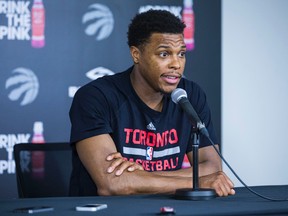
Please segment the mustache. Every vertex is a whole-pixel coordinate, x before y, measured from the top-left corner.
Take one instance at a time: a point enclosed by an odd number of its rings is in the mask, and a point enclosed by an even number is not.
[[[177,78],[182,78],[183,76],[184,75],[180,73],[175,71],[171,71],[173,72],[168,72],[161,75],[162,76],[173,76],[177,75],[179,77]]]

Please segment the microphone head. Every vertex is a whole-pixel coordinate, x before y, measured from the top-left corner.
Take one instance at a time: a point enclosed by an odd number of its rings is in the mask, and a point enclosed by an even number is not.
[[[181,88],[177,88],[173,90],[171,94],[171,98],[173,102],[177,104],[181,98],[187,98],[187,94],[185,90]]]

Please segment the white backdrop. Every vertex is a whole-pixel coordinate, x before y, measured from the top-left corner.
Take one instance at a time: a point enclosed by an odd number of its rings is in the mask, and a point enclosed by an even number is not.
[[[287,139],[288,129],[288,24],[288,0],[222,0],[222,133],[223,153],[225,158],[245,182],[249,185],[267,185],[288,184],[288,173],[287,169],[288,159],[288,143]],[[241,185],[225,166],[224,169],[235,182],[237,187]]]

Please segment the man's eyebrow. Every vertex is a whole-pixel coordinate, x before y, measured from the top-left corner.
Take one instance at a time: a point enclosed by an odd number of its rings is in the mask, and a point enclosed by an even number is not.
[[[164,45],[160,45],[156,48],[158,49],[163,48],[170,48],[172,46]]]
[[[159,49],[164,48],[168,49],[166,48],[171,48],[171,46],[167,45],[160,45],[156,48]],[[182,45],[181,48],[186,48],[186,45]]]

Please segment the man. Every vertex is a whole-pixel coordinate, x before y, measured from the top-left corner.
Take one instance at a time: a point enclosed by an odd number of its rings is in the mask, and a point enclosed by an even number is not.
[[[170,97],[171,92],[177,87],[185,89],[192,104],[209,131],[212,140],[216,141],[209,108],[207,104],[205,94],[197,84],[182,77],[185,65],[185,56],[186,48],[183,37],[183,31],[185,27],[181,20],[167,11],[151,10],[140,14],[136,15],[129,26],[128,35],[128,43],[134,64],[131,68],[121,73],[97,79],[79,89],[74,98],[70,113],[72,126],[71,133],[71,142],[74,148],[73,161],[73,170],[71,178],[70,194],[74,196],[103,195],[110,195],[174,193],[176,189],[185,188],[192,188],[192,168],[181,169],[181,164],[186,153],[191,163],[192,159],[191,132],[193,127],[180,107],[173,103]],[[199,153],[199,186],[203,188],[213,188],[220,197],[234,194],[233,183],[221,170],[221,161],[207,139],[202,138]]]

